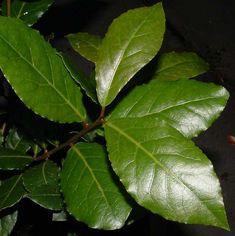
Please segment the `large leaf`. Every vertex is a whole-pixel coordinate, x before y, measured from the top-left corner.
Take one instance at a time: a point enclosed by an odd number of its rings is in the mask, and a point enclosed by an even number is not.
[[[219,115],[224,108],[229,95],[227,91],[223,87],[212,84],[204,83],[198,81],[192,80],[164,81],[152,80],[149,84],[140,86],[136,88],[126,96],[114,110],[111,115],[111,119],[119,118],[144,117],[149,117],[158,118],[166,121],[171,126],[175,128],[185,136],[191,138],[197,136],[201,131],[206,130]]]
[[[99,49],[98,59],[96,65],[96,76],[98,100],[103,107],[110,104],[119,92],[132,77],[156,55],[161,46],[165,29],[165,21],[164,12],[161,3],[160,3],[150,7],[146,7],[134,9],[122,14],[119,18],[115,19],[109,28],[107,33]]]
[[[113,177],[106,154],[102,146],[97,144],[79,143],[72,147],[67,156],[64,162],[61,177],[61,185],[68,211],[78,220],[84,222],[93,228],[106,229],[116,229],[123,226],[130,212],[131,208]]]
[[[60,56],[62,56],[63,62],[65,66],[70,73],[73,78],[82,88],[91,99],[95,102],[97,102],[96,87],[96,85],[95,78],[86,76],[80,71],[78,67],[67,55],[63,54]]]
[[[32,162],[32,157],[28,155],[23,154],[18,151],[17,151],[10,149],[4,148],[0,148],[0,169],[5,170],[10,170],[19,169],[17,170],[23,169],[27,166]]]
[[[2,210],[6,208],[11,207],[21,200],[22,198],[25,194],[25,190],[23,186],[22,179],[22,174],[18,175],[16,175],[12,177],[1,182],[0,191],[0,210]]]
[[[129,193],[133,196],[138,203],[151,211],[171,220],[186,223],[212,225],[228,229],[228,225],[224,208],[219,182],[207,157],[196,147],[192,141],[187,139],[176,130],[165,123],[157,119],[145,118],[126,118],[114,120],[109,120],[105,125],[105,132],[110,160],[115,171],[118,175]]]
[[[196,54],[195,53],[185,52],[180,53],[174,52],[170,52],[172,53],[166,53],[161,55],[158,61],[157,68],[155,72],[154,79],[169,80],[186,79],[194,77],[199,75],[207,71],[209,68],[208,64]]]
[[[10,149],[18,151],[22,153],[25,153],[31,148],[30,143],[17,129],[13,128],[11,128],[5,140],[5,147]]]
[[[16,211],[12,213],[4,216],[0,218],[0,235],[3,236],[9,236],[15,225],[17,220],[18,212]]]
[[[77,122],[85,120],[85,110],[82,103],[82,96],[78,87],[72,79],[69,73],[63,64],[62,60],[57,54],[55,50],[40,36],[38,32],[25,26],[20,20],[6,17],[0,17],[0,67],[5,76],[16,92],[26,105],[40,115],[52,120],[62,122]]]
[[[101,45],[102,39],[101,37],[96,35],[92,35],[88,33],[78,32],[80,33],[74,34],[70,34],[66,36],[74,50],[76,51],[84,57],[89,60],[95,63],[97,63],[96,62],[98,58],[98,54],[100,45]]]
[[[59,182],[58,167],[51,161],[46,161],[29,169],[23,174],[23,179],[24,185],[27,191],[28,191],[27,196],[29,198],[38,204],[46,208],[53,210],[58,210],[62,209],[62,200],[59,187]]]
[[[11,4],[11,17],[19,18],[20,19],[24,21],[28,26],[32,26],[33,24],[37,22],[37,21],[48,9],[52,4],[55,1],[51,0],[38,0],[34,1],[30,0],[26,1],[20,0],[13,0]],[[6,1],[3,1],[2,7],[2,11],[3,15],[7,16],[6,9]]]

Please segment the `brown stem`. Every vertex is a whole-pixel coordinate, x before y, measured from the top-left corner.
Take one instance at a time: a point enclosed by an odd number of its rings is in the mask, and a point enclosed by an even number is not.
[[[10,17],[11,13],[11,0],[6,0],[7,2],[6,1],[7,5],[6,3],[7,7],[7,16]]]
[[[36,161],[42,160],[50,158],[53,154],[64,148],[68,146],[72,146],[75,143],[82,137],[86,134],[88,133],[97,127],[103,124],[104,122],[104,121],[103,117],[100,116],[95,122],[90,125],[87,124],[83,126],[83,129],[78,133],[69,139],[65,142],[63,143],[51,150],[46,152],[40,156],[33,158]]]

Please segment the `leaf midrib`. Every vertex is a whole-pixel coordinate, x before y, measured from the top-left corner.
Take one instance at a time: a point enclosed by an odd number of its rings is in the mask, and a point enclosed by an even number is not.
[[[0,39],[6,44],[18,55],[29,65],[30,65],[32,69],[38,73],[48,84],[49,86],[53,88],[58,95],[64,100],[75,113],[76,114],[83,120],[84,118],[80,113],[60,91],[48,80],[47,79],[41,72],[38,68],[33,66],[22,54],[18,52],[16,48],[8,42],[5,38],[0,35]],[[52,71],[51,65],[50,68]]]

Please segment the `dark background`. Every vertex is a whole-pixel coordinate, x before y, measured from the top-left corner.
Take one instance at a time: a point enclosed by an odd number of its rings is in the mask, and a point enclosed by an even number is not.
[[[205,81],[211,81],[217,84],[220,84],[227,88],[230,93],[230,98],[227,106],[219,119],[205,132],[198,137],[195,141],[206,154],[212,162],[222,185],[223,194],[229,223],[231,227],[231,233],[214,227],[195,225],[186,225],[168,221],[156,216],[149,214],[131,225],[116,231],[100,231],[88,229],[85,225],[78,223],[50,223],[47,213],[42,209],[32,204],[26,200],[22,206],[21,213],[25,217],[22,221],[18,222],[12,236],[19,235],[65,235],[68,230],[78,229],[78,235],[107,235],[114,236],[121,235],[123,236],[133,234],[154,236],[166,236],[174,234],[181,236],[230,236],[235,235],[235,145],[228,144],[227,135],[235,135],[235,125],[234,121],[235,115],[235,0],[164,0],[163,3],[167,21],[167,30],[161,52],[172,51],[194,51],[208,62],[211,67],[210,71],[200,78]],[[113,19],[129,9],[152,4],[158,2],[149,0],[57,0],[51,8],[35,26],[38,29],[46,36],[50,35],[53,32],[55,36],[53,43],[58,49],[67,53],[76,60],[87,74],[94,66],[79,56],[73,51],[64,37],[67,34],[83,31],[104,36],[107,28]],[[32,217],[32,212],[27,212],[29,208],[41,217]]]

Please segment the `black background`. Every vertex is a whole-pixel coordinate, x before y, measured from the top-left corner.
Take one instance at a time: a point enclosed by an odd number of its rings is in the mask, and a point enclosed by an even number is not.
[[[130,235],[130,234],[163,236],[175,234],[181,236],[230,236],[235,235],[235,146],[228,143],[226,137],[229,135],[235,135],[235,48],[235,0],[164,0],[163,3],[167,21],[167,30],[161,52],[172,51],[194,51],[208,62],[211,67],[210,71],[200,78],[205,81],[211,81],[217,84],[220,84],[227,88],[230,93],[230,98],[227,106],[219,119],[205,132],[198,137],[195,141],[206,154],[212,162],[222,185],[223,194],[229,223],[231,227],[231,232],[213,227],[197,225],[186,225],[168,221],[161,218],[161,217],[148,214],[143,218],[135,223],[120,230],[107,232],[88,229],[85,225],[78,223],[50,223],[48,216],[43,209],[37,207],[26,200],[21,210],[25,220],[17,223],[17,227],[11,235],[66,235],[67,230],[72,229],[77,229],[80,235]],[[104,36],[107,28],[113,19],[129,9],[152,4],[158,1],[144,0],[99,0],[57,0],[51,8],[35,26],[38,29],[45,35],[49,35],[53,32],[55,36],[53,43],[58,49],[67,53],[77,61],[84,71],[88,73],[93,66],[75,53],[64,38],[66,34],[83,31]],[[35,212],[35,217],[31,217],[32,213],[27,211],[28,208]]]

